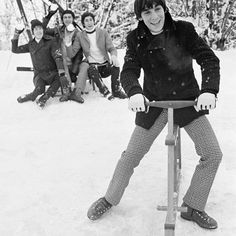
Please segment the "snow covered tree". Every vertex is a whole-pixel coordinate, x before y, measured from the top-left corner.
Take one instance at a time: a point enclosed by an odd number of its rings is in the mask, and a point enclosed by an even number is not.
[[[236,47],[236,0],[166,0],[170,12],[173,17],[180,18],[184,20],[188,17],[188,20],[192,21],[199,30],[199,33],[203,36],[212,48],[223,50],[229,48]],[[76,22],[81,26],[80,20],[83,13],[87,10],[95,14],[97,25],[103,28],[106,28],[110,34],[117,48],[124,48],[127,34],[137,25],[137,21],[133,9],[134,0],[56,0],[65,9],[71,9],[75,12],[76,18]],[[5,12],[0,12],[0,22],[6,30],[6,34],[4,30],[0,31],[1,37],[1,41],[5,40],[9,40],[9,47],[10,45],[10,35],[13,32],[16,21],[20,17],[19,10],[14,0],[5,0]],[[30,21],[35,18],[41,20],[47,12],[48,8],[43,2],[42,0],[22,0],[28,20]],[[60,17],[58,13],[52,19],[49,26],[53,27],[57,21],[60,23]]]
[[[207,6],[207,15],[209,22],[209,29],[206,33],[206,36],[211,46],[215,47],[217,49],[223,50],[227,48],[232,46],[235,47],[236,45],[235,41],[236,37],[236,0],[219,0],[215,1],[211,0],[206,0]]]

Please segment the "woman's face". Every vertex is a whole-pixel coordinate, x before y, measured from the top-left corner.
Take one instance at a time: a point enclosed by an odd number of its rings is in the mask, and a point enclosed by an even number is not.
[[[157,34],[161,32],[163,28],[165,20],[165,13],[163,7],[160,5],[153,5],[153,7],[148,9],[144,9],[141,14],[141,18],[152,33]]]

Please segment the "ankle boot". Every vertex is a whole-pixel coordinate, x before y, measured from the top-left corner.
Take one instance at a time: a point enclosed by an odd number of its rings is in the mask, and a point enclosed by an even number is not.
[[[30,94],[26,94],[21,96],[17,98],[17,100],[19,103],[23,103],[29,101],[35,101],[36,98],[37,97],[32,94],[34,93],[28,93]]]
[[[181,212],[181,218],[185,219],[186,220],[195,222],[201,227],[207,229],[215,229],[219,226],[217,226],[217,222],[204,211],[199,211],[195,209],[192,208],[185,203],[182,204],[183,207],[187,207],[187,212]]]
[[[92,204],[89,209],[87,213],[88,218],[93,221],[98,219],[106,212],[112,207],[112,204],[109,203],[105,198],[106,197],[103,197],[99,199]]]
[[[79,103],[84,103],[84,100],[81,95],[81,90],[79,89],[74,88],[74,89],[70,95],[69,99],[73,101],[75,101]]]
[[[114,98],[114,97],[105,85],[104,85],[102,89],[100,91],[103,95],[105,97],[109,100],[115,99]]]
[[[36,101],[38,102],[36,102],[39,107],[44,108],[46,104],[46,103],[50,97],[47,93],[45,93]]]
[[[59,99],[60,102],[64,102],[69,100],[70,98],[71,93],[71,89],[69,87],[67,88],[63,88],[62,91],[63,94],[62,95]]]
[[[41,94],[45,91],[43,90],[39,87],[36,87],[33,92],[32,92],[28,94],[26,94],[17,98],[17,100],[19,103],[23,103],[29,101],[35,101],[36,97]]]

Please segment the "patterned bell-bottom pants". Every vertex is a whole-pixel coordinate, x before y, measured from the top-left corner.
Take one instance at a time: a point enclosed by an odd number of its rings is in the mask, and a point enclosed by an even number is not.
[[[217,170],[222,158],[222,153],[214,132],[206,116],[201,116],[184,127],[185,130],[195,144],[196,153],[200,156],[199,162],[195,169],[190,185],[183,199],[184,202],[191,207],[200,211],[204,210]],[[150,129],[147,130],[139,126],[136,126],[131,137],[126,150],[122,154],[115,169],[113,176],[104,198],[113,205],[117,205],[120,201],[132,175],[134,172],[134,168],[138,166],[141,160],[149,150],[154,141],[161,132],[167,123],[167,118],[168,116],[166,108],[158,118]]]

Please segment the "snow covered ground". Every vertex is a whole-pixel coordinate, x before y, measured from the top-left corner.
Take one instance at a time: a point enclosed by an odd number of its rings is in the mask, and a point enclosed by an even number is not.
[[[157,211],[155,206],[166,204],[166,164],[167,150],[164,144],[166,129],[158,138],[151,149],[135,172],[120,204],[112,209],[104,218],[95,222],[89,221],[86,216],[87,210],[91,203],[104,194],[121,153],[125,149],[134,126],[134,113],[127,110],[127,100],[117,100],[109,101],[93,91],[84,96],[86,102],[82,105],[74,102],[60,103],[57,97],[49,101],[47,106],[43,111],[33,103],[18,104],[16,100],[18,96],[33,90],[32,72],[19,72],[15,70],[16,66],[27,66],[31,64],[28,54],[16,55],[6,52],[0,52],[0,69],[1,73],[0,86],[0,198],[0,236],[147,236],[164,235],[163,225],[165,220],[166,213]],[[217,219],[220,228],[214,231],[208,231],[201,229],[195,224],[183,220],[177,217],[176,236],[211,236],[234,236],[236,232],[236,189],[235,185],[236,177],[236,112],[234,102],[236,81],[235,70],[236,50],[231,50],[224,52],[216,52],[221,60],[221,90],[216,110],[212,111],[209,118],[219,139],[224,155],[223,160],[213,186],[206,210],[211,215]],[[183,168],[180,195],[180,202],[189,184],[194,168],[198,161],[192,142],[183,130],[182,137]],[[122,65],[124,51],[119,51],[119,57]],[[199,69],[196,67],[196,75],[200,78]],[[105,82],[109,85],[109,78]]]

